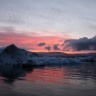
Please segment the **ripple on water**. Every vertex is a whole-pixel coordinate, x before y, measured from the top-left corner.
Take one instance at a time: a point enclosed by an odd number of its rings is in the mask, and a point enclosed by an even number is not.
[[[96,88],[96,64],[86,64],[88,63],[80,65],[73,65],[69,66],[71,65],[61,66],[48,67],[36,68],[14,68],[9,66],[5,67],[5,66],[0,67],[0,96],[20,96],[56,96],[65,96],[63,95],[70,96],[95,96],[96,94],[95,90]]]

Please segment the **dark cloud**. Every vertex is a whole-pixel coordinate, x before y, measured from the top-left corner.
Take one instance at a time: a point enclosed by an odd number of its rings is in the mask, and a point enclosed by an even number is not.
[[[44,42],[42,42],[37,45],[39,46],[43,46],[47,43]]]
[[[50,48],[52,47],[48,46],[44,48],[49,51],[52,49]]]
[[[54,44],[53,46],[54,50],[60,50],[60,47],[59,49],[58,44]]]
[[[78,51],[87,50],[96,50],[96,36],[92,38],[82,37],[84,38],[75,39],[71,39],[67,40],[63,43],[65,43],[64,46],[65,44],[64,49],[64,50],[68,50],[67,51],[71,49],[74,51]]]

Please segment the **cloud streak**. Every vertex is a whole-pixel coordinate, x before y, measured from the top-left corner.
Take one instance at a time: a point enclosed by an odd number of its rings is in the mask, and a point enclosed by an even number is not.
[[[58,44],[54,44],[53,46],[54,50],[60,51],[59,50],[61,49],[57,46],[60,46]]]
[[[51,46],[49,46],[45,47],[46,50],[50,51],[51,50]]]
[[[64,39],[64,38],[56,36],[40,36],[36,33],[35,35],[35,32],[30,32],[30,34],[26,32],[20,32],[14,29],[15,28],[7,27],[6,28],[4,27],[2,28],[0,28],[0,46],[3,47],[8,46],[10,44],[14,44],[21,48],[22,48],[32,51],[39,51],[41,52],[49,50],[54,51],[54,49],[51,50],[49,47],[45,48],[47,46],[49,46],[53,48],[54,42],[59,43],[57,44],[63,43]]]
[[[85,37],[77,39],[73,39],[65,40],[64,44],[65,42],[64,46],[64,50],[68,51],[72,50],[70,51],[77,51],[90,50],[95,50],[96,52],[96,35],[95,37],[89,38]]]
[[[37,45],[39,46],[43,46],[47,43],[44,42],[42,42]]]

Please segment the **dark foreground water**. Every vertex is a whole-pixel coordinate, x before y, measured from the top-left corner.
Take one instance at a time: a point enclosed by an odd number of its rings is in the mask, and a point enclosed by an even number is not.
[[[50,67],[34,68],[16,68],[10,67],[0,66],[0,96],[96,96],[96,64],[86,64],[88,63],[81,65],[77,65],[69,66],[71,65],[61,66]]]

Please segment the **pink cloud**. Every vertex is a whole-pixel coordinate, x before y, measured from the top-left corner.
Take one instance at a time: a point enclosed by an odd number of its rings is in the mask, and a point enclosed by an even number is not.
[[[36,35],[34,31],[33,34],[31,31],[29,35],[27,32],[18,32],[15,30],[10,28],[6,28],[1,30],[0,28],[0,46],[5,47],[3,46],[7,46],[11,44],[14,44],[21,48],[24,48],[31,51],[48,51],[44,48],[47,46],[51,46],[52,48],[54,44],[59,44],[60,45],[64,42],[64,39],[66,39],[66,36],[62,37],[58,36],[39,36],[36,32]],[[45,42],[46,44],[46,45],[41,47],[37,45],[42,42]],[[62,49],[62,47],[60,46],[59,45],[60,49]],[[54,48],[51,50],[54,51]]]

